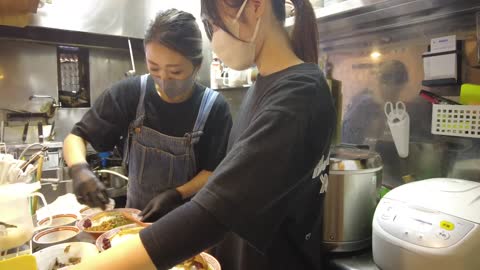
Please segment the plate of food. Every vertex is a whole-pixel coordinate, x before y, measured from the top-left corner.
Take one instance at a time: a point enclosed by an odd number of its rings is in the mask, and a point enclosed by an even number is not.
[[[128,218],[123,214],[124,212],[136,220],[140,220],[139,215],[141,211],[136,209],[128,208],[119,208],[111,210],[93,214],[86,217],[77,222],[77,227],[81,230],[85,232],[89,233],[95,236],[98,236],[115,228],[130,224],[134,224],[134,221]]]
[[[82,242],[73,242],[71,243],[65,243],[52,246],[46,248],[41,250],[34,253],[33,254],[36,258],[38,270],[55,270],[74,265],[79,263],[83,260],[90,257],[96,256],[98,253],[98,251],[94,244]]]
[[[119,244],[130,239],[139,233],[144,227],[139,226],[136,224],[130,224],[116,228],[104,233],[96,239],[96,245],[97,249],[101,252],[106,250]],[[207,253],[203,252],[177,265],[170,270],[221,270],[220,264],[214,257]]]

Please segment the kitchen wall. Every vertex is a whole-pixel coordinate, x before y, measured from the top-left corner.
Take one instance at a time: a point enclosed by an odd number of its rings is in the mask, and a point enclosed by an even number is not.
[[[322,55],[327,57],[334,67],[333,77],[343,82],[343,119],[342,142],[367,144],[382,155],[385,164],[384,171],[384,184],[395,186],[414,179],[423,179],[435,177],[455,177],[480,181],[480,139],[473,139],[432,135],[430,131],[432,106],[418,96],[422,84],[423,74],[422,53],[426,52],[431,38],[456,34],[458,39],[464,40],[462,75],[464,82],[480,84],[480,70],[477,66],[475,20],[472,14],[439,19],[434,21],[360,35],[354,35],[348,38],[321,42]],[[405,159],[398,158],[386,120],[383,107],[386,101],[400,101],[405,101],[411,119],[410,156]],[[459,96],[459,86],[443,86],[441,87],[422,87],[440,95]],[[375,59],[370,56],[373,51],[381,52],[381,56]]]
[[[39,99],[29,100],[30,96],[34,94],[50,95],[58,100],[56,45],[19,40],[0,39],[0,109],[0,118],[6,120],[5,110],[23,110],[37,113],[46,100]],[[93,102],[97,99],[99,95],[113,83],[124,78],[124,73],[131,68],[129,54],[127,50],[101,48],[89,48],[90,82],[91,97]],[[55,130],[57,134],[56,140],[61,141],[69,132],[74,123],[81,119],[87,108],[74,109],[60,108],[55,115],[56,126]],[[134,52],[137,74],[142,74],[146,72],[145,62],[143,52]],[[21,133],[14,134],[7,129],[6,134],[9,143],[16,143],[20,142]]]

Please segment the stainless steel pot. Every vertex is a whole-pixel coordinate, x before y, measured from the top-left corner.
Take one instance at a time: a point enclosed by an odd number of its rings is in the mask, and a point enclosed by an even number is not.
[[[122,175],[126,175],[124,168],[120,166],[116,166],[112,167],[109,167],[105,169],[100,170],[96,171],[100,178],[105,184],[107,188],[107,194],[111,197],[117,197],[126,195],[126,189],[128,184],[127,180],[121,177],[114,174],[115,173]]]
[[[372,221],[373,215],[376,207],[378,190],[381,186],[382,180],[382,171],[383,165],[381,157],[376,153],[365,149],[361,149],[353,146],[338,146],[333,149],[330,159],[330,171],[327,191],[324,203],[323,238],[323,243],[325,250],[333,252],[346,252],[358,250],[368,247],[371,243]]]

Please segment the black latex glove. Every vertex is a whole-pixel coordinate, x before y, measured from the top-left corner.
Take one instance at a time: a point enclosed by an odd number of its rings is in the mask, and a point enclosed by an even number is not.
[[[80,163],[73,166],[69,168],[69,174],[73,181],[73,189],[78,201],[91,207],[99,207],[105,210],[109,200],[105,187],[91,170],[87,163]]]
[[[184,202],[180,193],[174,188],[165,191],[154,197],[147,205],[140,214],[143,222],[153,222],[157,220],[176,208],[183,204]]]

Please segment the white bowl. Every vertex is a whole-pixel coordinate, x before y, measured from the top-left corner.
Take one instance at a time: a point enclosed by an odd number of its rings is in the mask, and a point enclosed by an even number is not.
[[[71,243],[65,243],[52,246],[41,250],[34,253],[37,263],[38,270],[51,270],[57,257],[60,263],[68,262],[68,258],[77,257],[83,260],[89,257],[97,256],[98,251],[94,244],[82,242],[73,242]],[[71,246],[66,253],[65,251],[67,246]]]
[[[44,230],[39,232],[33,236],[33,242],[34,242],[40,245],[46,245],[57,244],[70,239],[76,236],[81,232],[80,229],[74,226],[60,226]]]
[[[37,225],[40,226],[56,227],[59,226],[66,226],[75,225],[76,221],[78,220],[78,216],[74,214],[59,214],[52,216],[52,223],[49,225],[47,225],[49,221],[48,217],[38,221]]]

